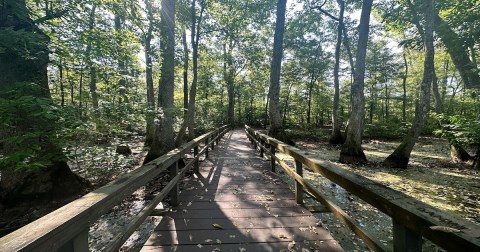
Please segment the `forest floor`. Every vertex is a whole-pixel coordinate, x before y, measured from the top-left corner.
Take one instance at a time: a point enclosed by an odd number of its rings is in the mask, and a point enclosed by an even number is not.
[[[364,139],[363,147],[369,163],[361,166],[348,166],[338,163],[344,168],[411,196],[419,200],[480,225],[480,171],[471,169],[465,165],[453,163],[450,159],[448,143],[444,140],[434,137],[421,137],[413,150],[408,169],[402,170],[383,167],[381,163],[395,148],[401,140],[372,139]],[[391,247],[392,233],[392,227],[391,218],[318,174],[312,172],[304,171],[304,177],[335,202],[365,228],[386,245]],[[288,131],[300,149],[308,149],[310,153],[322,159],[337,163],[339,158],[340,145],[332,145],[328,143],[329,131],[320,129],[310,133],[302,129]],[[357,250],[362,251],[366,249],[365,245],[343,225],[329,214],[318,214],[334,236],[346,250]],[[427,241],[424,245],[424,251],[442,251]],[[280,158],[288,160],[292,158],[280,154]],[[288,182],[293,186],[293,181],[285,177]],[[314,204],[313,200],[306,204]]]

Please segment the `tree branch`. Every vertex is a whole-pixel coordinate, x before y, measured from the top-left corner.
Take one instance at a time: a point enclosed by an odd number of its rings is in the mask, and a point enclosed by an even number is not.
[[[327,16],[334,20],[338,22],[339,20],[339,19],[328,12],[326,10],[322,9],[323,4],[320,6],[314,6],[310,8],[312,9],[314,9],[318,10]]]
[[[34,21],[35,24],[40,24],[49,20],[62,17],[65,14],[70,10],[63,10],[53,13],[47,13],[47,15],[43,17],[39,18],[35,20]]]

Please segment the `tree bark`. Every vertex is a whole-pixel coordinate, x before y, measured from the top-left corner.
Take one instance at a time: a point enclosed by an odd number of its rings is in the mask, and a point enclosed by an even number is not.
[[[434,73],[432,83],[432,90],[435,103],[435,113],[439,114],[443,113],[443,107],[442,100],[438,85],[438,80],[437,76],[434,71]]]
[[[161,6],[162,12],[160,24],[160,48],[162,61],[161,72],[161,77],[159,83],[158,105],[162,112],[161,118],[157,120],[155,134],[151,148],[145,158],[144,163],[147,163],[161,156],[171,150],[175,147],[173,125],[173,112],[174,108],[173,103],[174,94],[175,40],[175,0],[161,0]]]
[[[234,74],[234,70],[232,54],[233,46],[233,41],[230,37],[228,49],[226,44],[224,44],[224,78],[227,85],[228,103],[228,111],[227,116],[229,125],[234,126],[235,122],[234,117],[235,97]]]
[[[396,148],[394,152],[385,159],[384,164],[390,167],[399,168],[407,168],[411,152],[424,126],[429,109],[430,93],[431,85],[434,79],[435,72],[434,65],[434,40],[433,36],[434,24],[435,21],[434,16],[435,15],[434,10],[435,7],[434,0],[426,0],[425,17],[424,42],[426,51],[425,55],[423,79],[422,80],[419,103],[416,110],[415,117],[412,127],[404,138],[401,144]]]
[[[97,79],[96,68],[93,64],[92,55],[93,40],[92,35],[93,30],[95,26],[95,19],[96,5],[94,4],[90,12],[88,24],[88,28],[89,36],[87,44],[86,53],[86,59],[85,61],[90,72],[90,79],[89,88],[92,100],[92,106],[95,112],[96,111],[98,110],[98,104],[97,83]]]
[[[281,66],[283,55],[283,39],[285,22],[286,0],[277,0],[277,6],[276,21],[274,37],[273,54],[270,71],[269,103],[269,116],[270,122],[269,135],[289,144],[294,144],[292,140],[287,136],[284,130],[280,110],[280,84]]]
[[[155,117],[155,97],[154,90],[153,69],[152,54],[151,41],[153,37],[154,22],[153,11],[151,0],[145,0],[145,2],[147,13],[147,18],[149,23],[147,32],[145,36],[145,49],[146,71],[146,77],[147,99],[147,105],[148,109],[146,115],[146,138],[145,145],[150,146],[153,142],[155,135],[155,125],[154,121]]]
[[[341,133],[341,122],[339,116],[340,87],[339,75],[340,63],[341,46],[342,46],[343,29],[344,9],[345,5],[343,0],[337,0],[340,9],[339,14],[339,23],[337,29],[337,38],[334,57],[335,61],[333,73],[334,77],[334,92],[332,114],[332,134],[329,140],[330,143],[334,144],[338,144],[343,143],[343,139]]]
[[[316,49],[315,51],[314,60],[311,69],[311,73],[310,80],[307,86],[308,92],[307,111],[307,115],[306,113],[307,119],[307,124],[311,124],[311,115],[313,95],[313,89],[317,80],[316,65],[318,61],[319,53],[321,48],[321,44],[319,44]]]
[[[462,79],[464,83],[466,88],[480,88],[480,81],[479,70],[477,66],[470,60],[468,53],[468,48],[464,45],[463,41],[457,33],[441,18],[435,13],[435,24],[436,22],[435,30],[437,34],[440,38],[446,47],[447,51],[451,57],[454,64],[459,72]]]
[[[352,107],[348,126],[346,132],[346,139],[342,147],[339,161],[343,163],[363,163],[368,162],[361,146],[362,142],[363,134],[365,111],[364,83],[365,73],[365,63],[369,32],[370,14],[373,0],[364,0],[362,6],[359,28],[359,38],[358,42],[355,69],[354,82],[352,85],[352,95],[351,99]]]
[[[120,78],[118,82],[119,92],[119,98],[118,100],[119,104],[126,103],[128,102],[127,91],[127,83],[125,77],[126,73],[126,66],[125,57],[123,56],[123,52],[121,48],[123,48],[123,39],[119,36],[122,36],[118,34],[121,34],[122,30],[122,20],[123,18],[120,13],[118,13],[121,7],[119,6],[115,6],[117,13],[115,13],[114,20],[114,26],[115,30],[117,33],[117,43],[119,48],[118,63],[118,67],[120,75]]]
[[[402,121],[405,122],[406,122],[406,116],[407,98],[407,89],[406,85],[408,76],[408,63],[406,54],[405,50],[407,50],[404,48],[403,58],[404,62],[405,71],[403,76],[402,85],[403,90],[402,101]]]
[[[65,98],[64,81],[64,76],[63,78],[64,73],[63,62],[61,58],[60,61],[59,65],[60,79],[60,84],[61,102],[61,106],[64,107],[65,103]]]
[[[187,114],[188,106],[188,93],[189,95],[188,88],[188,79],[189,59],[189,52],[188,47],[186,34],[186,30],[185,29],[182,35],[182,41],[184,53],[184,59],[183,65],[184,63],[183,74],[183,100],[184,116],[188,115]]]
[[[47,75],[47,66],[49,62],[49,52],[48,48],[49,38],[40,28],[36,26],[33,20],[27,15],[28,11],[24,0],[8,1],[3,3],[0,9],[0,29],[13,27],[13,31],[20,31],[27,32],[36,39],[30,44],[15,45],[11,47],[5,47],[0,55],[0,94],[4,91],[8,92],[25,83],[33,83],[39,86],[39,91],[31,91],[27,94],[38,98],[51,99]],[[42,148],[41,152],[48,153],[48,157],[52,157],[51,164],[41,170],[17,170],[13,167],[2,167],[0,171],[0,202],[5,205],[10,206],[17,204],[33,204],[42,199],[51,200],[61,197],[76,195],[82,191],[84,185],[80,178],[71,171],[65,161],[66,159],[60,147],[55,145],[49,138],[43,138],[38,142]],[[35,130],[36,124],[31,124],[27,129],[16,125],[10,125],[9,129],[0,128],[0,139],[7,134],[12,135],[12,128],[16,135],[22,135]],[[23,148],[26,146],[8,146],[8,150],[5,146],[0,146],[0,152],[16,150],[14,148]],[[27,57],[19,52],[18,47],[28,48],[31,57]],[[1,99],[8,99],[9,96],[0,95]],[[28,118],[29,114],[21,115]]]

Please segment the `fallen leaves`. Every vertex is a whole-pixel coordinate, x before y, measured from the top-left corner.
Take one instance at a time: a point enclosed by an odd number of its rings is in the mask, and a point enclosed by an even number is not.
[[[222,229],[224,228],[220,225],[216,223],[212,224],[213,227],[217,229]]]

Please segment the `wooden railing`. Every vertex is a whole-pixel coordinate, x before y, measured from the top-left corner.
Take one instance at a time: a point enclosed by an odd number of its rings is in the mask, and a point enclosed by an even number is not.
[[[122,245],[154,210],[157,205],[170,193],[172,206],[178,205],[178,183],[187,170],[193,167],[194,172],[198,172],[198,163],[200,155],[205,153],[208,158],[208,146],[213,150],[215,142],[218,146],[219,139],[229,130],[229,126],[223,126],[201,136],[179,147],[110,183],[94,191],[19,229],[5,236],[0,239],[0,251],[4,252],[9,251],[79,251],[83,252],[89,251],[88,242],[88,236],[89,226],[95,222],[99,217],[114,207],[140,187],[145,185],[162,172],[168,170],[172,176],[169,182],[154,199],[137,214],[126,227],[111,240],[106,247],[105,251],[118,251]],[[178,162],[185,154],[190,152],[193,148],[195,157],[180,170],[178,170]],[[204,147],[199,151],[199,145],[205,143]]]
[[[385,246],[375,237],[369,234],[352,218],[339,207],[329,200],[319,191],[302,178],[302,164],[342,187],[392,218],[393,226],[393,251],[422,251],[422,236],[448,251],[480,251],[480,226],[447,213],[413,198],[403,193],[387,187],[362,176],[358,175],[328,161],[317,159],[307,152],[291,146],[257,131],[246,125],[245,131],[249,139],[260,152],[263,157],[265,153],[271,157],[271,169],[275,173],[275,160],[284,169],[286,173],[295,179],[296,187],[296,199],[298,203],[302,203],[304,190],[322,204],[364,241],[369,248],[375,251],[391,251],[392,249]],[[295,169],[290,168],[287,163],[275,156],[277,150],[292,157],[295,161]]]

